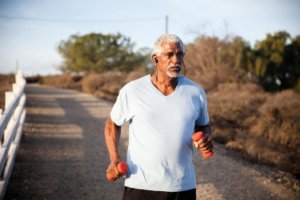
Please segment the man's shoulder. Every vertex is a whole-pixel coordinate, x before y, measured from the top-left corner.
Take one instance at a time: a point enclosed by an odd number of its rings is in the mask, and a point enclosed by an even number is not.
[[[149,75],[145,75],[141,77],[131,81],[126,84],[122,87],[123,90],[127,90],[136,89],[134,88],[139,87],[147,83],[148,79],[149,79]]]
[[[191,87],[196,89],[202,92],[204,92],[203,88],[198,84],[192,80],[186,77],[182,77],[182,83],[183,85]]]

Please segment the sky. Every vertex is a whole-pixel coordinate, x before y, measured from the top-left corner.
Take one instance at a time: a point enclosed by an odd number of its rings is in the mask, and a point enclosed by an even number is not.
[[[149,0],[145,1],[139,0],[0,0],[0,73],[14,73],[17,69],[21,69],[25,76],[55,74],[59,73],[58,67],[63,63],[63,59],[56,49],[62,40],[67,40],[71,35],[76,34],[82,35],[90,33],[114,34],[121,33],[131,39],[135,44],[135,50],[144,47],[152,48],[155,40],[162,34],[166,33],[166,16],[168,16],[168,33],[173,33],[177,35],[186,43],[193,42],[196,37],[201,35],[216,36],[223,38],[228,35],[241,37],[253,46],[256,42],[264,39],[268,33],[273,34],[279,31],[286,31],[293,37],[300,34],[300,0],[171,0]]]

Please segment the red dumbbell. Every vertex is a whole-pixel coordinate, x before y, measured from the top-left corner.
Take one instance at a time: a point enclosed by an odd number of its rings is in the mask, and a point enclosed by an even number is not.
[[[198,141],[204,137],[204,133],[201,131],[196,132],[192,137],[192,139],[194,142]],[[212,156],[213,156],[213,150],[206,152],[202,152],[202,157],[204,158],[208,158]]]
[[[106,177],[107,175],[107,180],[111,182],[115,181],[118,178],[124,175],[128,172],[128,166],[126,162],[119,162],[117,166],[117,169],[119,173],[119,176],[117,177],[114,176],[114,173],[112,168],[111,170],[107,172]]]

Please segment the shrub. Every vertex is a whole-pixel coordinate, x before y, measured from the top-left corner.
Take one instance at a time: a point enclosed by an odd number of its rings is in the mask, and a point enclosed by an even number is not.
[[[228,147],[243,152],[244,156],[252,160],[271,165],[294,174],[300,174],[300,149],[298,148],[300,144],[300,101],[299,103],[300,95],[291,90],[284,91],[274,94],[264,93],[261,88],[254,84],[245,84],[239,85],[235,83],[226,83],[218,86],[216,90],[209,92],[207,96],[208,100],[208,106],[215,139],[216,141],[224,144]]]
[[[263,105],[259,108],[260,114],[257,124],[250,128],[251,134],[258,136],[266,138],[270,143],[273,143],[295,151],[300,152],[299,145],[300,147],[300,139],[299,135],[300,129],[300,95],[291,90],[287,90],[273,95],[269,97]]]
[[[249,125],[253,123],[253,116],[258,116],[258,108],[264,101],[266,97],[265,93],[263,93],[261,88],[254,84],[249,84],[226,83],[222,84],[219,84],[216,90],[212,91],[207,94],[209,115],[211,119],[211,122],[215,128],[214,135],[215,139],[221,143],[225,143],[230,140],[234,139],[241,129],[242,130],[246,129]]]
[[[0,109],[4,110],[5,104],[5,92],[10,91],[12,91],[12,84],[15,83],[15,75],[13,74],[0,74]]]
[[[55,75],[43,76],[40,81],[41,84],[53,86],[53,87],[64,88],[75,89],[80,90],[81,88],[80,82],[81,78],[79,78],[79,76],[68,74],[65,74],[61,75]]]
[[[105,72],[107,73],[97,74],[89,74],[83,78],[81,85],[83,91],[89,93],[93,94],[98,97],[104,98],[110,100],[115,100],[121,87],[124,85],[126,77],[126,73],[116,72]]]

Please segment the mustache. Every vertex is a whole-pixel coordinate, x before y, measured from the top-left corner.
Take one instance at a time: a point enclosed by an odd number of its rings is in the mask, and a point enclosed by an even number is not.
[[[168,69],[172,68],[177,67],[181,69],[182,69],[182,65],[178,64],[173,64],[169,66],[168,65]]]

